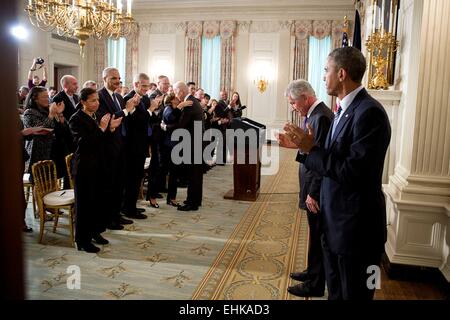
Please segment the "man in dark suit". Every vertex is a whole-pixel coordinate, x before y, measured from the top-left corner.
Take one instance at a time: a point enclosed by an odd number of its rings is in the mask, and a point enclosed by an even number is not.
[[[79,101],[79,97],[76,93],[78,89],[78,84],[77,79],[73,76],[69,75],[65,75],[61,78],[60,82],[62,90],[52,98],[52,103],[54,100],[63,101],[65,106],[63,113],[64,118],[68,121],[70,120],[71,116],[75,113],[76,107]]]
[[[109,174],[106,179],[106,199],[108,200],[106,204],[107,211],[110,215],[107,224],[107,228],[113,230],[119,230],[123,229],[123,224],[130,224],[134,221],[123,218],[120,214],[124,189],[124,184],[126,172],[124,142],[124,138],[127,134],[126,129],[126,123],[122,120],[121,125],[111,132],[107,132],[105,151],[105,156],[108,160],[106,163],[106,170]],[[125,103],[122,97],[114,91],[119,87],[120,77],[119,71],[115,68],[109,67],[104,69],[102,74],[104,82],[104,87],[98,91],[100,104],[96,115],[100,119],[107,113],[111,114],[111,119],[127,117],[135,111],[135,106],[140,102],[140,97],[136,95]]]
[[[190,150],[185,150],[190,152],[189,162],[187,165],[187,172],[189,172],[188,183],[187,198],[184,205],[178,208],[178,210],[183,211],[198,210],[198,207],[201,206],[202,198],[203,174],[203,161],[202,148],[204,124],[203,123],[203,110],[200,104],[196,98],[188,93],[188,88],[186,84],[182,82],[178,82],[173,85],[175,96],[181,101],[192,101],[192,106],[185,107],[182,111],[179,122],[179,127],[188,130],[190,137]],[[198,158],[199,153],[202,155]],[[199,125],[200,127],[200,131],[198,131]],[[197,132],[195,129],[197,127]]]
[[[124,140],[125,144],[125,153],[127,168],[127,173],[125,181],[125,188],[123,206],[122,211],[127,217],[137,219],[144,219],[148,217],[142,213],[145,209],[138,209],[136,206],[140,188],[144,174],[144,166],[146,157],[148,153],[149,142],[149,138],[152,134],[150,121],[151,113],[156,109],[159,100],[154,100],[150,104],[150,100],[146,93],[150,86],[149,76],[143,73],[138,73],[134,79],[134,90],[130,91],[124,98],[125,103],[137,94],[140,98],[139,104],[136,107],[134,112],[124,119],[127,130],[127,134]]]
[[[323,176],[320,201],[321,216],[323,220],[323,230],[322,243],[329,299],[372,299],[376,285],[372,280],[373,270],[380,265],[386,239],[386,215],[385,200],[382,188],[382,176],[384,161],[391,135],[391,130],[388,118],[382,105],[370,96],[361,84],[366,68],[366,60],[360,51],[352,47],[345,47],[334,50],[328,57],[326,66],[325,80],[328,94],[339,98],[340,104],[324,147],[317,146],[314,141],[314,133],[312,129],[308,134],[291,124],[285,126],[286,136],[308,155],[302,160],[308,169],[317,172]]]
[[[158,192],[167,192],[166,181],[167,169],[161,162],[161,153],[163,141],[164,138],[160,128],[164,107],[162,101],[165,95],[167,94],[170,84],[169,78],[164,75],[158,76],[157,88],[148,96],[151,102],[157,98],[158,107],[151,113],[150,122],[152,133],[150,139],[151,157],[148,172],[149,182],[148,180],[147,199],[152,207],[159,208],[159,206],[156,201],[156,198],[162,198],[162,195]]]
[[[217,123],[219,127],[219,129],[222,133],[223,139],[222,138],[223,143],[221,147],[219,142],[217,147],[216,158],[216,162],[218,165],[222,165],[226,164],[227,160],[227,150],[228,152],[226,137],[226,129],[229,128],[229,124],[232,118],[232,114],[229,105],[228,94],[226,90],[222,90],[220,93],[220,99],[215,109],[215,114],[219,119]]]
[[[309,233],[308,264],[307,269],[301,272],[293,272],[290,276],[295,280],[302,281],[302,283],[289,287],[288,290],[291,294],[304,297],[311,296],[323,296],[325,287],[325,278],[322,255],[320,221],[320,189],[322,180],[322,176],[318,173],[308,169],[301,163],[299,170],[300,192],[299,205],[301,209],[306,210],[310,232]],[[311,127],[315,133],[315,145],[324,147],[333,116],[331,110],[322,102],[316,98],[314,90],[308,82],[304,80],[295,80],[289,84],[286,93],[289,102],[295,111],[305,118],[302,129],[307,131],[307,126]],[[287,147],[296,148],[298,147],[294,144],[284,140],[280,140],[280,146]],[[296,160],[300,162],[306,155],[298,151]]]

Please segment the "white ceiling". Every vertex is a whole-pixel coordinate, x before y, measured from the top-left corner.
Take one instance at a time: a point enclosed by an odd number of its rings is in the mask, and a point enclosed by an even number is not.
[[[244,20],[249,18],[272,19],[293,19],[301,17],[306,18],[329,17],[329,19],[343,19],[343,16],[354,9],[354,0],[164,0],[133,0],[133,14],[139,22],[150,21],[158,21],[171,20],[175,17],[186,19],[225,19]]]
[[[158,0],[133,0],[133,8],[138,9],[147,9],[150,7],[180,8],[195,7],[244,7],[248,6],[271,7],[287,7],[291,6],[300,7],[320,7],[325,8],[329,6],[335,7],[339,6],[343,6],[347,7],[353,4],[354,0],[164,0],[166,1]]]

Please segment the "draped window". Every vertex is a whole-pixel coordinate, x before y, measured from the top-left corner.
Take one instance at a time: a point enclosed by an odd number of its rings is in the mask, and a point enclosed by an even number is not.
[[[221,40],[220,36],[216,36],[212,38],[202,37],[202,55],[201,78],[201,87],[206,91],[204,92],[210,94],[212,98],[218,98],[220,90],[221,70]]]
[[[316,93],[317,98],[323,101],[328,105],[330,105],[330,100],[328,95],[326,91],[325,84],[323,80],[324,74],[324,69],[326,62],[327,57],[331,50],[332,41],[331,40],[331,36],[328,36],[322,39],[318,39],[311,36],[309,39],[309,50],[308,73],[308,81],[312,86]]]
[[[114,67],[118,69],[122,80],[124,82],[126,78],[126,38],[121,38],[118,40],[114,40],[108,39],[107,46],[107,50],[108,54],[107,57],[108,67]]]
[[[293,50],[294,54],[293,76],[293,80],[300,79],[308,79],[311,83],[318,97],[324,101],[330,107],[334,105],[334,99],[326,96],[324,83],[322,79],[324,74],[323,67],[317,71],[309,68],[319,68],[319,63],[325,63],[327,55],[334,49],[340,47],[342,42],[343,28],[343,21],[333,20],[304,20],[300,21],[296,21],[292,24],[291,35],[295,38]],[[297,112],[291,111],[291,121],[300,125],[302,121]],[[352,36],[352,21],[349,21],[349,32],[348,36],[350,40]]]
[[[205,83],[209,85],[210,77],[219,75],[219,90],[225,90],[230,93],[235,89],[235,67],[236,63],[235,44],[236,21],[226,21],[192,21],[187,23],[186,37],[187,42],[186,63],[186,81],[193,81],[205,87]],[[220,60],[219,66],[220,70],[212,74],[201,69],[207,65],[204,64],[205,59],[211,59],[207,53],[205,58],[203,50],[209,50],[209,45],[204,42],[206,38],[211,41],[219,36],[218,42],[220,47],[214,47],[214,54],[217,54]],[[210,94],[215,98],[216,92],[206,92]],[[211,68],[215,69],[217,65],[215,61]],[[209,89],[216,91],[216,87]],[[203,77],[207,77],[206,81]]]

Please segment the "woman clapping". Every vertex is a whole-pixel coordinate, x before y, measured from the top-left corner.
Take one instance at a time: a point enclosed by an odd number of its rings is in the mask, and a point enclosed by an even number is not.
[[[75,240],[77,244],[78,250],[95,253],[101,249],[92,244],[92,239],[98,244],[107,244],[110,242],[102,237],[101,233],[105,231],[107,219],[105,209],[105,203],[106,199],[103,192],[104,188],[103,183],[105,180],[104,163],[109,160],[104,158],[105,130],[115,131],[120,124],[123,118],[115,119],[115,115],[105,114],[99,121],[96,116],[96,112],[99,106],[99,98],[97,93],[94,89],[88,88],[83,88],[80,93],[80,101],[81,107],[71,118],[69,124],[76,146],[73,162],[73,173],[75,185],[76,215],[76,226]]]

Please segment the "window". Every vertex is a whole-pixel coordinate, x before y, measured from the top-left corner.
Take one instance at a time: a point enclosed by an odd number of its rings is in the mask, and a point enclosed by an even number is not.
[[[326,91],[325,84],[323,80],[324,74],[324,70],[326,63],[327,58],[331,50],[331,35],[320,40],[314,37],[309,37],[309,52],[308,75],[308,81],[312,86],[316,93],[317,98],[321,100],[330,106],[331,100]]]
[[[126,64],[126,38],[121,38],[118,40],[107,39],[107,48],[108,53],[107,57],[108,67],[114,67],[118,69],[123,83],[125,78]]]
[[[201,77],[201,86],[204,90],[206,94],[207,93],[213,98],[218,98],[220,91],[220,82],[221,60],[221,43],[220,36],[216,36],[215,38],[209,39],[205,37],[202,38],[202,54]]]

